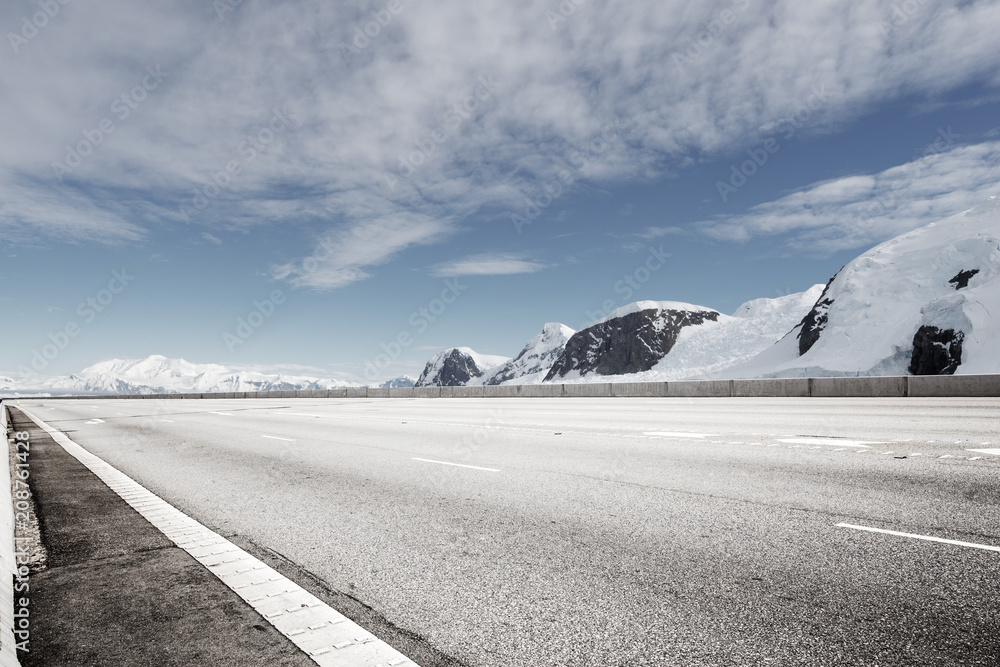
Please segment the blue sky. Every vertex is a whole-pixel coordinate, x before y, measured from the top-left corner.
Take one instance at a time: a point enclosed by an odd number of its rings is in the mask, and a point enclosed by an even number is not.
[[[6,43],[0,46],[0,246],[5,320],[0,374],[68,374],[107,358],[167,357],[362,381],[419,373],[426,359],[441,348],[464,345],[486,354],[512,355],[549,320],[580,328],[612,308],[640,299],[684,301],[731,312],[746,300],[806,290],[876,243],[976,205],[1000,188],[1000,6],[989,1],[787,2],[740,0],[695,3],[511,0],[504,2],[268,2],[42,3],[15,0],[0,8]],[[48,345],[59,348],[43,365],[34,355]]]

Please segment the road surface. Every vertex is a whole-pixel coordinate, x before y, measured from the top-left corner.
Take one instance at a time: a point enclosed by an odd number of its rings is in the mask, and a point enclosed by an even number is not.
[[[20,405],[202,523],[286,557],[331,588],[348,594],[468,667],[607,667],[631,665],[1000,665],[1000,399],[608,399],[497,399],[21,400]]]

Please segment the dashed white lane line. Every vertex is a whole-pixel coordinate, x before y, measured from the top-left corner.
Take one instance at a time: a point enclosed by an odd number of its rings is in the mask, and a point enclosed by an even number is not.
[[[449,462],[413,457],[412,460],[428,463],[457,467],[493,472],[500,472],[500,470],[496,469]]]
[[[711,434],[680,432],[652,431],[643,433],[647,436],[680,438],[703,439],[709,437],[716,437]]]
[[[225,416],[233,416],[232,413],[218,412],[212,412],[209,414],[213,414]]]
[[[841,523],[836,526],[838,527],[861,531],[891,535],[921,540],[979,549],[1000,552],[1000,546],[985,545],[945,539],[941,538],[882,529]]]
[[[96,424],[105,423],[105,421],[101,419],[95,418],[96,419],[89,420],[83,423],[90,425]]]
[[[73,456],[89,469],[168,538],[203,565],[321,667],[404,666],[419,667],[414,662],[259,560],[175,508],[112,466],[75,443],[62,433],[39,420],[25,410],[25,414]]]
[[[274,436],[265,435],[261,435],[262,438],[270,439],[288,442],[294,442],[295,440],[293,439]]]
[[[1000,449],[968,449],[967,451],[978,453],[987,454],[996,456],[1000,456]]]
[[[161,419],[162,422],[174,423],[173,420],[165,419]]]
[[[883,444],[879,442],[858,441],[833,438],[817,438],[808,437],[804,438],[782,438],[777,441],[787,444],[808,445],[824,445],[840,447],[844,447],[867,448],[874,444]]]

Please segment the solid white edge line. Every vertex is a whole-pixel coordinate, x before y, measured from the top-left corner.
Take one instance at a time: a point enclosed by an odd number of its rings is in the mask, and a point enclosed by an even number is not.
[[[855,525],[851,524],[841,523],[836,525],[838,527],[861,531],[891,535],[910,538],[965,547],[1000,552],[1000,546],[985,545],[965,542],[915,534]]]
[[[262,433],[261,437],[264,438],[271,439],[288,442],[293,442],[296,440],[292,439],[274,436],[264,435]]]
[[[449,462],[413,457],[412,460],[443,465],[473,469],[492,472],[500,472],[500,470],[496,469]]]
[[[19,667],[14,634],[14,580],[17,568],[15,553],[13,500],[11,492],[11,475],[9,451],[4,454],[5,463],[2,465],[7,474],[0,474],[0,520],[0,570],[3,574],[0,578],[0,667]],[[0,400],[0,421],[3,427],[5,449],[9,450],[10,445],[7,439],[8,425],[6,406]]]
[[[354,667],[365,665],[419,666],[410,659],[270,567],[152,493],[126,475],[25,410],[20,408],[37,425],[106,484],[171,541],[189,554],[244,600],[269,623],[321,667]]]

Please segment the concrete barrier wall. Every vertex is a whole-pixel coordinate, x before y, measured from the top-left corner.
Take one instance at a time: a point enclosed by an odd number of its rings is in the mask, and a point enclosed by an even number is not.
[[[485,394],[485,386],[481,386],[458,387],[440,387],[440,397],[447,398],[482,398]]]
[[[564,385],[564,395],[570,397],[611,397],[611,383],[597,383],[591,384],[570,384]]]
[[[671,397],[727,397],[732,395],[732,381],[728,380],[717,380],[715,381],[693,381],[671,382],[667,383],[666,392],[666,396]]]
[[[907,378],[909,390],[908,395],[912,397],[995,397],[1000,396],[1000,375],[961,375],[959,376],[914,376]]]
[[[615,383],[611,384],[611,396],[620,397],[659,397],[666,396],[667,386],[667,382],[636,382],[634,383]]]
[[[564,389],[565,385],[522,385],[520,395],[526,397],[555,397],[564,395]]]
[[[297,398],[438,398],[517,397],[833,397],[1000,397],[1000,374],[992,375],[812,378],[625,383],[551,384],[455,387],[386,388],[352,388],[325,390],[253,392],[227,392],[196,394],[95,395],[42,397],[46,400],[145,399],[225,399],[258,398],[286,399]]]
[[[810,380],[803,378],[790,379],[744,380],[733,380],[732,395],[736,397],[810,397]]]
[[[814,378],[810,380],[810,396],[817,397],[878,397],[882,398],[907,396],[908,390],[907,377],[843,377],[841,378]]]
[[[483,386],[483,397],[516,397],[522,394],[522,385],[494,385],[492,386]]]

